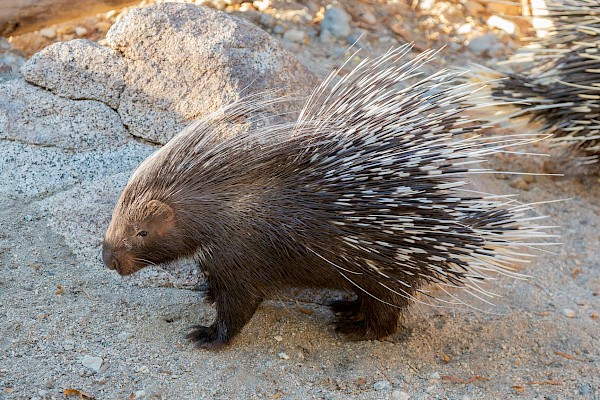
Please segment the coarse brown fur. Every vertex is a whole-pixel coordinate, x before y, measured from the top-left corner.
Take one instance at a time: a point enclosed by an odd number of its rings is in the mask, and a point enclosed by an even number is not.
[[[355,292],[357,301],[332,303],[333,310],[340,313],[337,328],[351,340],[378,339],[395,333],[399,315],[425,283],[454,287],[462,285],[477,298],[490,295],[478,285],[489,271],[509,273],[511,263],[525,256],[517,252],[518,244],[529,238],[543,236],[535,226],[522,227],[519,222],[528,206],[468,191],[460,193],[461,177],[481,171],[467,168],[464,160],[474,160],[523,141],[515,138],[487,143],[474,139],[456,140],[455,135],[476,130],[478,126],[462,116],[461,100],[473,89],[468,87],[437,89],[454,77],[449,73],[433,74],[404,89],[396,85],[413,77],[416,69],[435,54],[428,51],[403,64],[399,62],[411,49],[407,46],[362,64],[330,90],[331,78],[313,94],[296,122],[249,130],[224,140],[227,124],[260,110],[268,102],[250,101],[237,103],[192,125],[139,166],[121,195],[105,237],[103,253],[104,263],[124,276],[149,265],[195,256],[206,276],[218,313],[212,326],[199,326],[188,336],[198,347],[217,348],[236,336],[263,300],[290,286],[341,289]]]

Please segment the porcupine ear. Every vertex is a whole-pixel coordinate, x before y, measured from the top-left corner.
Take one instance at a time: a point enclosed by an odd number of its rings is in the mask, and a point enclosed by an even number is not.
[[[150,228],[159,236],[163,236],[172,230],[175,225],[175,213],[171,206],[158,200],[151,200],[146,205],[148,212],[148,223]]]

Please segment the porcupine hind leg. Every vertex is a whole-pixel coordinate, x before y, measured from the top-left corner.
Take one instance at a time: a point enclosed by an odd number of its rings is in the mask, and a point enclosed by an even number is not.
[[[377,299],[366,293],[357,291],[358,299],[353,301],[337,301],[329,304],[333,311],[337,313],[337,318],[335,322],[336,331],[345,335],[348,340],[356,341],[361,340],[373,340],[382,339],[393,334],[397,331],[399,317],[403,310],[408,305],[408,301],[401,300],[399,304],[398,299],[390,299],[387,293],[370,293],[379,298]],[[393,306],[385,303],[395,304]]]
[[[193,331],[188,334],[187,338],[191,340],[196,347],[214,350],[228,343],[231,339],[237,335],[254,314],[262,301],[262,299],[251,294],[238,284],[234,287],[228,286],[224,290],[219,290],[219,285],[214,283],[211,278],[211,292],[214,297],[217,311],[217,315],[214,323],[209,326],[195,326]]]

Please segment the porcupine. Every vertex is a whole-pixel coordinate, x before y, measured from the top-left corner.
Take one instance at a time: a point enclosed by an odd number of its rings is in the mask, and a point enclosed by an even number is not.
[[[125,276],[146,266],[195,255],[206,275],[217,309],[216,321],[210,326],[197,326],[188,336],[198,347],[217,348],[235,336],[253,315],[262,301],[285,287],[335,288],[354,292],[357,300],[332,302],[331,307],[340,314],[336,329],[352,340],[383,338],[396,332],[400,314],[426,284],[465,288],[477,298],[490,295],[480,284],[492,272],[512,275],[511,266],[517,260],[529,259],[518,250],[528,239],[543,237],[545,231],[530,220],[529,207],[506,199],[463,189],[468,175],[487,171],[469,166],[507,147],[532,140],[530,136],[485,141],[475,136],[459,141],[457,134],[474,132],[480,127],[463,114],[462,100],[474,87],[467,85],[451,87],[455,74],[444,70],[425,77],[418,75],[418,69],[436,54],[428,50],[406,61],[411,46],[403,46],[371,60],[366,59],[333,85],[336,70],[311,95],[296,122],[254,129],[223,140],[218,127],[260,109],[270,101],[240,101],[191,125],[145,161],[135,171],[119,199],[103,243],[104,264]],[[399,87],[414,78],[416,82]]]
[[[535,45],[526,47],[509,60],[509,64],[533,62],[534,67],[526,73],[504,73],[480,66],[470,66],[471,73],[467,75],[471,80],[495,78],[488,83],[492,100],[496,102],[498,113],[488,112],[491,121],[501,118],[523,116],[530,122],[539,124],[539,129],[554,136],[553,141],[573,151],[578,162],[582,164],[596,163],[600,156],[600,2],[585,0],[565,0],[558,2],[547,2],[547,15],[543,16],[552,20],[552,27],[545,37],[534,42]]]

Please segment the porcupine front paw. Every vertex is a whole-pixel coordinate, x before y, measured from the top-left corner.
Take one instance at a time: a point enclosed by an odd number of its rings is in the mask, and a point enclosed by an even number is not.
[[[229,341],[229,337],[221,331],[216,324],[209,326],[193,326],[194,330],[185,337],[190,340],[196,348],[202,348],[212,350],[218,349],[223,346]]]

